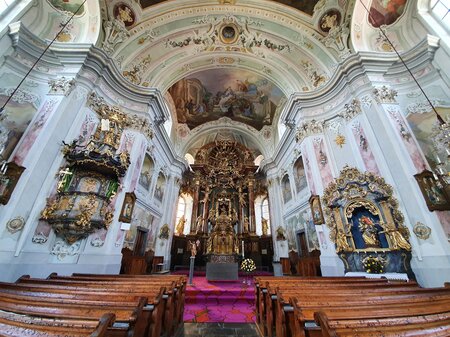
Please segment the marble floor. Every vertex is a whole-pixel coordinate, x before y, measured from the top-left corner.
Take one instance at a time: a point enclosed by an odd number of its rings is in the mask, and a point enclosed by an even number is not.
[[[184,323],[184,327],[179,332],[176,337],[244,337],[260,337],[257,329],[256,324],[250,323]]]

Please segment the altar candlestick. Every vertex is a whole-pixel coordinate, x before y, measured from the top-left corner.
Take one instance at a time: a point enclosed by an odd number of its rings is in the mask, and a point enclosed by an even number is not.
[[[244,248],[244,242],[242,239],[242,257],[244,258],[245,253]]]

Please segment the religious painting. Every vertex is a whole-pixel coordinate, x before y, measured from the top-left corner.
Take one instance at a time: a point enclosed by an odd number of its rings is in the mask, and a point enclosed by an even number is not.
[[[284,203],[285,203],[289,202],[292,198],[292,194],[291,189],[289,177],[288,175],[285,175],[282,180],[281,183],[282,192]]]
[[[154,194],[154,198],[159,201],[162,202],[164,194],[165,184],[165,176],[160,172],[157,180]]]
[[[150,188],[151,180],[153,175],[154,167],[154,163],[151,157],[147,154],[146,153],[144,160],[140,174],[139,179],[139,185],[143,187],[147,190]]]
[[[430,211],[439,210],[450,210],[450,199],[445,192],[442,185],[439,180],[436,180],[432,172],[427,170],[425,170],[419,174],[414,175],[418,183],[428,208]]]
[[[431,136],[433,132],[432,130],[434,126],[438,123],[435,113],[431,111],[418,111],[420,112],[412,113],[408,114],[406,118],[417,141],[431,168],[435,168],[436,164],[438,164],[440,160],[437,156],[436,153]],[[436,107],[436,110],[443,119],[446,120],[450,117],[450,108]],[[440,158],[444,159],[443,157]]]
[[[85,9],[84,4],[83,5],[84,0],[47,0],[53,7],[61,11],[70,13],[80,15],[84,14]]]
[[[136,199],[135,193],[131,192],[130,193],[126,193],[125,196],[121,212],[119,217],[119,221],[127,223],[131,223],[132,219],[132,216]]]
[[[6,164],[2,164],[1,171],[4,175],[0,182],[0,204],[6,205],[7,204],[18,181],[25,168],[17,165],[14,162]]]
[[[406,6],[407,0],[372,0],[370,9],[369,22],[373,27],[378,28],[383,25],[390,25],[394,23],[403,13]]]
[[[165,1],[167,0],[139,0],[141,7],[145,9],[146,8]]]
[[[142,206],[136,203],[134,210],[129,232],[127,231],[124,241],[124,247],[128,248],[133,249],[138,227],[148,229],[147,236],[147,240],[146,251],[154,248],[154,231],[152,226],[154,217],[149,210]]]
[[[321,205],[320,198],[318,195],[312,195],[309,200],[312,216],[312,220],[315,226],[316,225],[320,225],[324,223],[324,219]]]
[[[185,124],[192,129],[204,123],[216,120],[222,117],[227,117],[233,120],[241,122],[260,130],[266,125],[271,125],[278,105],[284,96],[280,89],[268,80],[252,72],[240,69],[212,69],[214,70],[203,71],[193,74],[175,83],[169,90],[175,104],[177,119],[180,124]]]
[[[34,97],[35,103],[23,101],[20,103],[10,100],[0,118],[0,159],[8,160],[37,111],[35,104],[38,104],[38,97]],[[4,104],[8,97],[0,94],[0,105]],[[27,93],[21,93],[25,95]]]
[[[319,0],[300,1],[298,0],[274,0],[277,2],[292,7],[301,11],[311,16],[313,15],[315,5],[317,4]]]
[[[296,161],[294,164],[293,170],[294,176],[294,180],[297,193],[299,193],[306,188],[307,188],[307,183],[303,161],[301,155]]]

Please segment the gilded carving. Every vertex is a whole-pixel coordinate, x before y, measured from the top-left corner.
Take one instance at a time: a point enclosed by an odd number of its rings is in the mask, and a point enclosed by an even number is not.
[[[411,251],[411,246],[408,241],[409,235],[408,229],[403,225],[404,219],[399,209],[398,201],[393,196],[393,190],[391,186],[385,183],[384,179],[370,172],[361,172],[354,168],[346,166],[341,172],[340,176],[326,188],[322,199],[325,207],[325,212],[327,219],[326,223],[331,230],[330,237],[336,244],[337,252],[350,252],[354,250],[402,250]]]

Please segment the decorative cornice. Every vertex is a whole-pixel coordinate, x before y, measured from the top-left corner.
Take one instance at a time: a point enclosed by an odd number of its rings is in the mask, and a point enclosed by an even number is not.
[[[395,98],[397,95],[397,91],[384,85],[381,87],[376,87],[373,91],[374,96],[375,100],[379,103],[396,103],[396,99]]]

